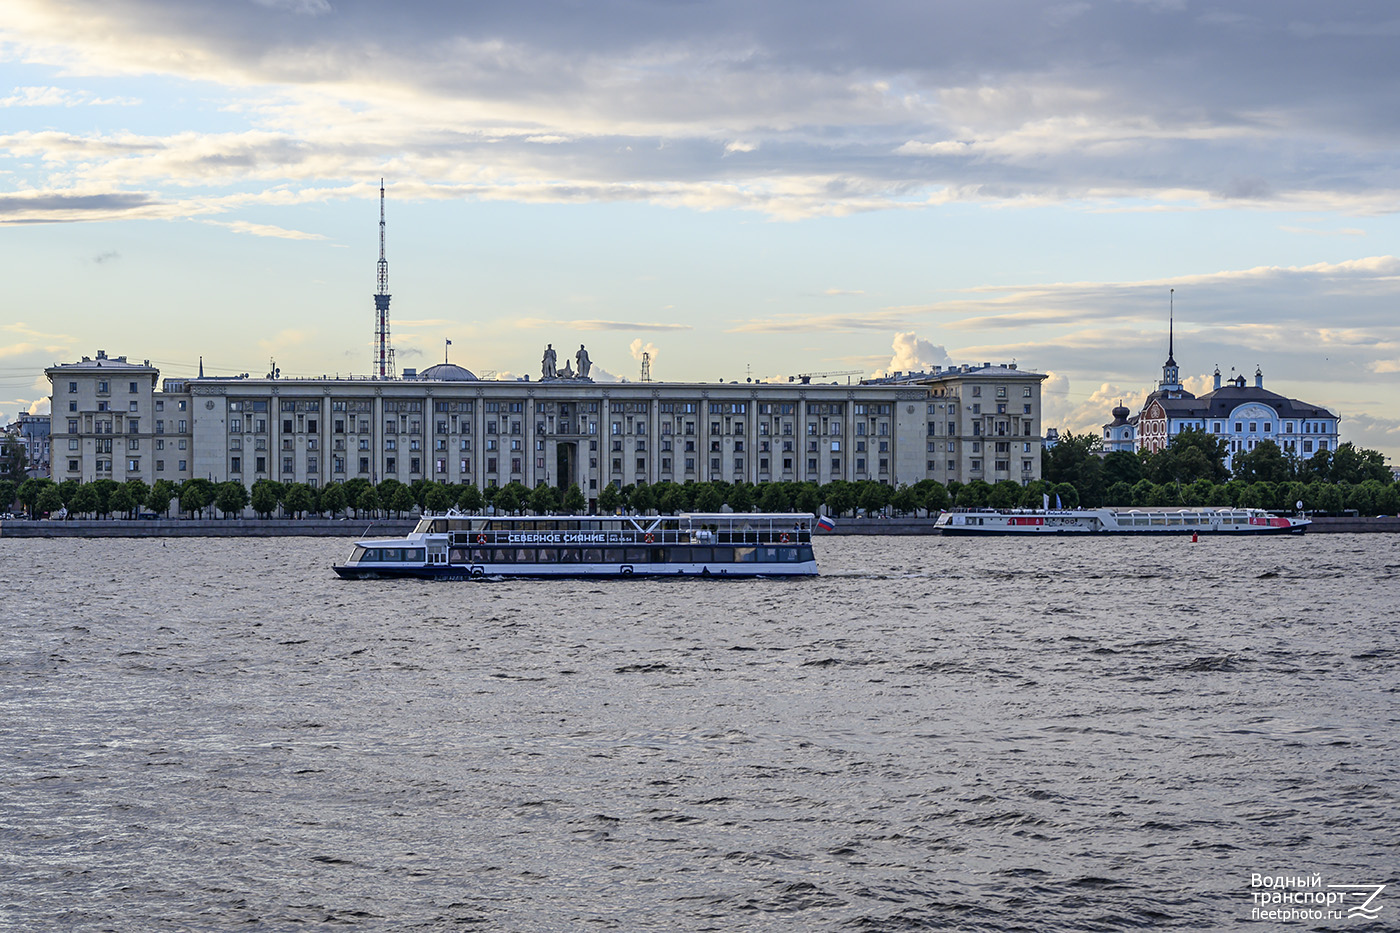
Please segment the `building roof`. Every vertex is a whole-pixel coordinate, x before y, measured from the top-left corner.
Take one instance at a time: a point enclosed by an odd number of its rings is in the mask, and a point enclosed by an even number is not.
[[[445,362],[427,368],[417,375],[417,379],[422,380],[451,381],[477,381],[477,377],[468,370],[455,364]]]

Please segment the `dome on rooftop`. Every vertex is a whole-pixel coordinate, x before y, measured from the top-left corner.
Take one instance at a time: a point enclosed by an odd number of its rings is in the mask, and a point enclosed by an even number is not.
[[[418,378],[422,380],[453,381],[477,381],[477,377],[468,370],[455,364],[445,363],[431,366],[419,373]]]

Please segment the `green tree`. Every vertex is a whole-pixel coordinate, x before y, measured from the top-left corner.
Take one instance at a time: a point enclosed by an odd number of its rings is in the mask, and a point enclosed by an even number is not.
[[[1204,507],[1210,503],[1215,484],[1206,479],[1199,479],[1182,489],[1182,504],[1192,507]]]
[[[58,488],[62,498],[63,506],[68,507],[81,484],[77,479],[67,479],[58,484]]]
[[[791,505],[785,484],[778,482],[763,483],[758,498],[758,506],[761,511],[767,513],[781,513],[790,511]]]
[[[0,511],[7,512],[11,512],[11,507],[16,501],[16,496],[18,485],[15,481],[8,479],[0,479]]]
[[[620,492],[614,483],[609,482],[604,485],[598,497],[598,506],[600,513],[607,515],[616,514],[622,503],[622,498]]]
[[[823,503],[821,488],[814,482],[807,481],[800,484],[794,497],[794,505],[797,511],[812,514],[817,514]]]
[[[558,491],[554,486],[541,482],[529,495],[529,510],[537,515],[557,513],[560,505]]]
[[[668,488],[661,493],[658,505],[659,511],[665,514],[679,514],[687,509],[688,495],[684,485],[668,484]]]
[[[309,487],[301,483],[292,483],[287,485],[282,504],[284,509],[292,519],[296,519],[301,517],[307,512],[312,510],[314,506],[314,499]],[[411,493],[403,486],[404,494],[411,498]]]
[[[458,497],[457,506],[463,512],[470,514],[476,514],[482,512],[485,507],[485,500],[480,490],[475,484],[468,483],[463,485]]]
[[[894,513],[903,516],[917,512],[921,506],[921,500],[916,489],[906,484],[895,489],[890,499],[889,504]]]
[[[988,506],[992,487],[983,480],[978,479],[961,486],[956,493],[955,504],[961,508],[984,508]],[[1052,506],[1054,504],[1052,495]]]
[[[101,505],[98,491],[94,483],[84,483],[79,488],[73,498],[69,509],[70,513],[87,515],[97,513]]]
[[[157,480],[152,486],[146,498],[146,507],[163,517],[168,517],[170,507],[175,498],[175,487],[167,480]]]
[[[241,481],[227,481],[216,485],[214,505],[226,518],[236,515],[240,515],[250,502],[250,495]]]
[[[1388,483],[1392,481],[1391,473],[1386,464],[1384,455],[1374,450],[1359,448],[1350,442],[1340,444],[1332,455],[1327,478],[1334,484],[1346,483],[1355,485],[1363,483],[1367,480],[1375,480],[1382,483]]]
[[[377,490],[371,485],[367,485],[361,492],[356,504],[357,516],[368,512],[373,517],[381,507]]]
[[[1131,492],[1131,505],[1137,507],[1147,506],[1156,495],[1155,491],[1156,484],[1146,478],[1133,485]]]
[[[1233,461],[1233,477],[1249,482],[1259,482],[1280,483],[1288,481],[1293,473],[1292,464],[1273,440],[1260,440],[1252,450],[1236,455]]]
[[[1077,488],[1077,496],[1090,503],[1098,503],[1102,499],[1104,488],[1103,461],[1099,454],[1101,450],[1101,439],[1095,434],[1075,435],[1071,432],[1066,432],[1053,447],[1042,450],[1042,477],[1052,484],[1068,484]]]
[[[1341,488],[1334,484],[1317,482],[1309,484],[1314,510],[1327,513],[1340,513],[1344,507],[1344,500]]]
[[[578,483],[572,483],[565,491],[562,504],[564,513],[579,515],[585,514],[587,510],[587,501],[583,495]]]
[[[416,504],[410,487],[396,483],[392,490],[391,497],[386,503],[386,507],[395,514],[395,518],[402,518],[404,513],[412,511]]]
[[[279,484],[270,481],[260,480],[254,483],[250,498],[251,506],[255,513],[264,519],[269,519],[279,506]]]
[[[346,481],[342,486],[345,496],[346,507],[355,510],[358,519],[358,502],[366,488],[372,488],[370,483],[365,477],[355,477]]]
[[[1080,504],[1080,497],[1079,490],[1073,485],[1069,483],[1057,483],[1054,487],[1052,494],[1052,499],[1058,498],[1063,508],[1068,509],[1077,508]]]
[[[189,512],[191,518],[196,517],[198,512],[207,506],[209,502],[203,485],[189,481],[181,485],[179,497],[180,510]]]
[[[35,502],[31,509],[31,517],[35,517],[39,514],[47,513],[52,515],[65,507],[57,485],[50,483],[38,487]]]
[[[1125,482],[1119,481],[1110,486],[1106,492],[1103,504],[1108,506],[1119,507],[1125,507],[1132,504],[1132,487]]]
[[[716,513],[721,511],[724,503],[724,496],[718,484],[712,482],[698,483],[693,499],[693,507],[695,511],[709,513]]]
[[[331,518],[335,518],[339,513],[346,510],[348,503],[345,487],[341,483],[330,482],[322,490],[320,500],[320,506]]]
[[[947,510],[951,503],[948,487],[936,481],[926,480],[916,485],[922,487],[923,508],[929,516],[934,512]]]
[[[440,483],[432,483],[424,492],[423,506],[430,512],[441,514],[447,512],[455,503],[455,497],[452,491]]]
[[[628,497],[630,509],[637,514],[649,514],[653,509],[657,508],[658,496],[655,488],[645,483],[638,483],[632,490]]]
[[[139,479],[129,479],[123,484],[128,490],[135,505],[131,508],[134,510],[145,504],[149,495],[150,487],[143,481]]]
[[[841,516],[854,509],[858,503],[856,490],[851,484],[844,481],[837,480],[827,484],[823,489],[824,502],[830,515],[837,517]]]
[[[1216,483],[1226,482],[1230,475],[1224,464],[1229,449],[1224,439],[1194,428],[1187,428],[1175,435],[1167,447],[1148,456],[1143,465],[1143,476],[1158,484],[1174,483],[1187,484],[1199,479],[1208,479]]]
[[[125,484],[120,484],[112,492],[108,502],[108,508],[113,513],[122,513],[125,517],[130,518],[132,513],[137,506],[137,501],[133,495],[131,489]]]
[[[751,485],[745,482],[735,482],[730,487],[725,497],[727,503],[734,513],[745,513],[753,511],[755,498],[754,489]]]
[[[1108,452],[1103,458],[1103,481],[1107,487],[1117,483],[1124,483],[1131,487],[1142,478],[1142,460],[1135,452],[1118,450]]]
[[[97,508],[93,510],[97,513],[98,517],[103,517],[111,513],[110,501],[111,495],[120,484],[108,477],[94,481],[91,485],[97,494],[98,498]]]
[[[1020,505],[1024,487],[1012,480],[1002,480],[993,485],[989,495],[989,505],[994,508],[1001,509],[1011,509]]]

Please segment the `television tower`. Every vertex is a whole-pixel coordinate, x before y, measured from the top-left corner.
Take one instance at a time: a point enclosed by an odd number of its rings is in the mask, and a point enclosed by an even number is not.
[[[376,379],[395,378],[394,352],[390,345],[389,309],[391,296],[388,291],[388,265],[385,253],[385,212],[384,208],[385,194],[384,183],[381,177],[380,198],[379,244],[379,258],[377,266],[377,290],[374,296],[376,311],[376,326],[372,372]]]

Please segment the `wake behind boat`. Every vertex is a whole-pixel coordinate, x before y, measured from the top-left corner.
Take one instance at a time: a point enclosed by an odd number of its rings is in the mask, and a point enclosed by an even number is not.
[[[1205,507],[1172,509],[1090,509],[986,510],[944,512],[935,523],[936,530],[945,535],[1129,534],[1302,534],[1311,523],[1307,518],[1279,516],[1258,509]]]
[[[810,576],[818,574],[811,543],[814,516],[806,513],[690,513],[673,516],[493,516],[467,515],[454,512],[424,517],[405,538],[358,540],[348,561],[332,568],[343,579],[410,577],[456,580],[492,577],[599,577],[645,575],[725,577]]]

